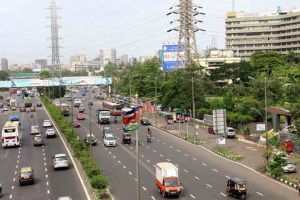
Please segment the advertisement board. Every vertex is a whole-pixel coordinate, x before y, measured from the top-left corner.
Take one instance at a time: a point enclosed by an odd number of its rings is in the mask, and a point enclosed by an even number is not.
[[[184,54],[179,45],[163,45],[163,62],[162,60],[163,71],[166,72],[174,71],[178,69],[182,69],[184,66],[182,59]],[[179,58],[178,56],[179,54]]]

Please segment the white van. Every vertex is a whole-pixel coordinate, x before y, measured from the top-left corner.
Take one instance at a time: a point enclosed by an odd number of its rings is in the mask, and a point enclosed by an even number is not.
[[[227,127],[227,138],[235,138],[235,129],[231,127]]]

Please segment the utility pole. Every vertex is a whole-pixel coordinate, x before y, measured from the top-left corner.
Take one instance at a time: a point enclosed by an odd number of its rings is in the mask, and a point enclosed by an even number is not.
[[[265,75],[264,87],[265,85],[264,91],[265,89],[265,123],[266,139],[266,152],[267,150],[266,159],[266,163],[267,161],[266,166],[268,171],[269,167],[268,163],[269,159],[269,138],[267,126],[267,112],[268,114],[267,109],[267,78]]]
[[[91,101],[91,88],[89,88],[89,99],[88,103],[89,107],[89,119],[90,117],[89,122],[89,131],[90,137],[91,139],[92,130],[91,115],[91,106],[92,108]],[[91,140],[89,141],[90,147],[90,157],[92,160],[93,155],[92,157],[92,144]]]
[[[155,116],[155,123],[157,126],[157,110],[156,112],[157,106],[157,76],[155,76],[155,113],[156,111]]]
[[[53,100],[54,98],[54,84],[55,76],[57,76],[59,81],[59,89],[60,103],[60,107],[61,105],[61,74],[60,57],[59,48],[60,48],[59,44],[59,40],[58,29],[60,27],[57,22],[57,17],[58,19],[57,13],[57,9],[59,9],[56,5],[55,0],[51,0],[51,4],[49,8],[47,9],[50,9],[51,29],[51,53],[52,61],[51,59],[53,82]],[[57,73],[54,72],[56,71]]]
[[[139,137],[138,130],[136,130],[136,175],[137,183],[136,188],[137,186],[136,190],[137,188],[137,198],[135,199],[140,200],[140,179],[139,164]]]
[[[200,66],[195,34],[195,32],[200,31],[206,31],[201,29],[196,26],[197,23],[201,23],[203,21],[196,19],[196,15],[204,15],[204,13],[197,10],[203,8],[194,4],[193,5],[193,0],[180,0],[179,5],[177,5],[178,9],[173,11],[173,7],[170,8],[171,12],[166,15],[175,14],[179,14],[179,19],[170,22],[171,25],[174,21],[178,21],[180,25],[175,28],[170,29],[166,32],[177,31],[179,32],[178,46],[179,44],[177,59],[177,63],[183,63],[184,67],[190,67],[192,63],[196,63],[198,67]]]

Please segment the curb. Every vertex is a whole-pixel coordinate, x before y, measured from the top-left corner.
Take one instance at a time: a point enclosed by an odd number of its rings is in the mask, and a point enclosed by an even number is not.
[[[296,189],[298,188],[297,184],[295,184],[282,178],[278,177],[275,176],[269,173],[267,174],[270,178],[271,177],[274,179],[283,183]]]
[[[218,151],[214,150],[214,152],[222,156],[232,160],[235,161],[237,161],[242,158],[241,156],[239,159],[231,156],[226,155]]]

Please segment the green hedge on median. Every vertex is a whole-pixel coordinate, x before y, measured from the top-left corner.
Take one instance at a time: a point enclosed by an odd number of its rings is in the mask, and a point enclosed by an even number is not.
[[[64,135],[71,147],[76,157],[78,158],[93,189],[99,200],[100,199],[110,199],[109,195],[105,194],[105,190],[108,185],[108,178],[103,175],[100,167],[93,158],[91,160],[89,148],[82,140],[78,140],[76,131],[67,119],[64,118],[59,109],[45,98],[42,98],[43,103],[59,127],[59,128]]]

